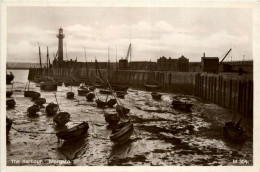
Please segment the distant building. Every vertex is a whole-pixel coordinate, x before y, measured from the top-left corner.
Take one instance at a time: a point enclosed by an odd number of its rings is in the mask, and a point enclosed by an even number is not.
[[[128,60],[126,59],[120,59],[119,62],[119,69],[128,69]]]
[[[202,72],[214,73],[218,73],[219,71],[219,58],[217,57],[206,57],[205,54],[205,52],[202,58],[201,56],[201,66]]]
[[[182,55],[181,57],[177,59],[172,59],[170,56],[168,60],[166,57],[163,56],[161,57],[157,60],[157,70],[162,71],[173,71],[188,72],[189,70],[189,60]]]
[[[178,71],[181,72],[188,72],[189,70],[189,59],[186,58],[182,55],[178,60]]]

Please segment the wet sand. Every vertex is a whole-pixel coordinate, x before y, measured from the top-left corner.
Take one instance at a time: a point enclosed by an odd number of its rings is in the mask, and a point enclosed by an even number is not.
[[[252,165],[253,161],[253,144],[252,131],[242,121],[242,125],[246,127],[247,141],[241,145],[231,143],[224,138],[222,126],[233,117],[230,111],[214,104],[203,101],[193,96],[187,96],[194,105],[191,112],[184,112],[172,108],[171,101],[174,94],[164,93],[161,101],[157,101],[153,100],[149,92],[139,90],[129,89],[125,99],[119,99],[123,104],[131,110],[129,115],[134,123],[134,133],[126,144],[120,146],[116,146],[111,142],[109,138],[111,131],[107,126],[104,117],[104,113],[102,109],[97,108],[95,102],[87,102],[85,97],[77,96],[77,87],[72,87],[75,94],[75,99],[70,100],[66,99],[66,94],[70,89],[64,86],[58,87],[57,96],[60,106],[60,110],[71,113],[71,120],[67,125],[68,128],[76,125],[86,120],[90,126],[88,133],[82,138],[74,142],[68,143],[59,143],[55,133],[65,128],[56,128],[53,124],[53,117],[46,116],[45,112],[45,108],[41,108],[38,118],[32,118],[27,115],[27,108],[34,104],[31,100],[23,96],[23,90],[26,83],[16,82],[13,96],[16,102],[16,107],[11,110],[7,110],[7,117],[11,118],[14,122],[7,139],[7,166],[20,165],[59,165],[96,166],[120,166],[145,165],[152,166],[171,165],[175,166],[206,165]],[[44,106],[51,102],[55,102],[54,92],[45,92],[41,91],[41,97],[46,98],[47,102]],[[39,91],[39,88],[32,84],[31,89]],[[107,96],[99,94],[104,101]],[[57,160],[67,160],[65,161],[55,161]]]

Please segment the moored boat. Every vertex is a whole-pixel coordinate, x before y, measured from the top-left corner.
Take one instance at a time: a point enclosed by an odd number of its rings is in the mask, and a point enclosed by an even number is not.
[[[40,110],[40,106],[38,105],[34,105],[30,106],[27,110],[27,114],[30,116],[38,116],[37,112],[41,111]]]
[[[121,98],[125,98],[123,97],[128,93],[125,91],[116,91],[116,93],[117,97]]]
[[[6,91],[6,97],[11,97],[13,93],[13,91]]]
[[[7,85],[11,84],[12,80],[13,82],[14,76],[12,72],[9,73],[11,74],[6,74],[6,83]]]
[[[194,104],[184,101],[183,101],[177,98],[174,98],[172,102],[173,107],[177,109],[188,111],[190,111],[190,109],[193,105]]]
[[[32,95],[31,100],[34,101],[38,100],[40,98],[41,94],[37,92],[34,92]]]
[[[44,98],[38,98],[35,102],[35,104],[41,106],[46,103],[46,99]]]
[[[52,101],[51,103],[49,103],[46,107],[46,111],[47,115],[56,115],[59,109],[59,106],[58,105],[53,103]]]
[[[108,107],[112,108],[117,102],[117,100],[115,99],[111,99],[108,101],[107,102]]]
[[[14,108],[16,104],[15,100],[13,99],[15,98],[7,98],[6,100],[6,104],[7,108]]]
[[[35,91],[24,91],[24,97],[32,97],[34,93],[38,93]]]
[[[117,105],[116,108],[116,112],[117,110],[118,114],[123,116],[129,113],[130,111],[131,110],[127,108],[122,105]]]
[[[241,142],[245,141],[245,137],[243,137],[244,131],[242,127],[240,125],[241,119],[237,122],[239,123],[232,122],[234,121],[226,122],[223,128],[223,130],[225,138],[226,138],[233,142],[238,143],[236,142]]]
[[[156,84],[150,83],[145,83],[144,86],[145,87],[147,91],[154,91],[158,90],[162,88],[162,85],[158,84],[154,83]]]
[[[100,91],[99,92],[103,94],[112,94],[112,91],[107,89],[100,89]]]
[[[44,81],[46,82],[41,82],[40,85],[40,89],[44,91],[57,91],[57,82],[53,81]]]
[[[97,103],[97,107],[102,108],[106,107],[107,106],[107,102],[105,102],[99,99],[98,98],[95,102]]]
[[[114,126],[118,124],[120,120],[120,118],[117,113],[116,111],[105,111],[104,114],[105,120],[109,125],[110,126]]]
[[[87,96],[85,95],[91,91],[87,88],[79,88],[78,91],[78,95],[81,96]]]
[[[87,101],[93,101],[94,97],[95,99],[95,94],[91,92],[87,94],[86,97]]]
[[[153,99],[157,100],[161,100],[162,94],[160,94],[156,92],[152,92],[151,94]]]
[[[82,122],[82,123],[69,129],[56,133],[56,136],[60,139],[62,139],[66,141],[68,140],[72,140],[78,138],[78,137],[83,135],[88,131],[89,127],[88,123],[86,122]]]
[[[72,92],[67,92],[66,95],[68,99],[73,99],[74,97],[74,93]]]
[[[111,84],[111,88],[115,91],[121,91],[126,92],[127,91],[129,87],[124,85],[116,84]]]
[[[120,123],[119,123],[116,128],[112,130],[112,133],[110,137],[110,140],[114,142],[114,144],[119,145],[117,144],[122,144],[128,141],[133,133],[134,131],[134,127],[132,122],[128,121]]]
[[[61,126],[66,124],[66,123],[70,121],[70,114],[67,112],[61,112],[59,113],[55,116],[53,120],[56,124]]]
[[[91,86],[87,88],[91,91],[94,91],[95,89],[95,87],[93,86]]]
[[[6,117],[6,134],[8,134],[11,128],[13,121],[10,119]]]

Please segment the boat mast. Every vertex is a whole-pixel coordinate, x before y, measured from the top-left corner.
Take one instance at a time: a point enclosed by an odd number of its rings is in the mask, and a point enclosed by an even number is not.
[[[47,77],[48,75],[49,63],[49,58],[48,45],[47,47]]]
[[[42,76],[42,68],[41,57],[41,53],[39,43],[38,41],[39,52],[39,56],[40,66],[40,72]]]

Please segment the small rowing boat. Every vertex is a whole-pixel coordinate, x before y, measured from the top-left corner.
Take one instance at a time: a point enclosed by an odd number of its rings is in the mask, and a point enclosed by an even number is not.
[[[13,99],[15,98],[7,98],[6,100],[6,104],[7,108],[10,108],[8,109],[13,108],[14,108],[16,104],[15,100]]]
[[[160,94],[156,92],[152,92],[151,94],[153,99],[156,100],[161,100],[162,94]]]
[[[119,123],[116,128],[112,130],[112,133],[110,137],[110,140],[114,142],[115,145],[122,144],[128,141],[133,133],[134,131],[134,127],[132,122],[128,121],[120,123]]]
[[[107,103],[108,107],[112,108],[117,102],[116,99],[110,99]]]
[[[187,111],[190,111],[190,109],[193,105],[193,104],[186,101],[181,100],[177,98],[173,98],[172,104],[174,108]]]
[[[95,102],[97,103],[97,107],[102,108],[106,107],[107,106],[107,102],[105,102],[99,99],[98,98]]]
[[[87,101],[93,101],[94,97],[95,99],[95,94],[91,92],[87,94],[86,97]]]
[[[34,105],[30,106],[27,110],[27,114],[30,116],[38,116],[37,112],[41,111],[40,110],[40,106],[36,105]]]
[[[67,99],[73,99],[74,97],[74,93],[72,92],[68,92],[66,93]]]
[[[117,97],[121,98],[125,98],[123,97],[128,93],[125,91],[116,91],[116,93]]]
[[[100,89],[99,93],[100,92],[102,94],[112,94],[112,91],[110,90],[104,89]]]
[[[13,92],[14,91],[6,91],[6,97],[8,98],[12,96]]]
[[[66,141],[75,139],[83,135],[88,131],[89,127],[88,123],[86,122],[82,122],[82,123],[69,129],[56,133],[56,136],[60,139],[62,139]]]
[[[40,98],[41,94],[37,92],[34,92],[32,95],[31,100],[34,101],[38,100]]]
[[[122,105],[117,105],[116,108],[116,112],[117,110],[118,114],[123,116],[129,113],[130,111],[131,110],[127,108]]]
[[[46,107],[46,111],[47,115],[56,115],[59,109],[59,106],[58,105],[53,103],[52,101],[51,103],[49,103]]]
[[[64,125],[68,122],[70,121],[70,114],[67,112],[61,112],[59,113],[55,116],[53,120],[54,122],[55,123],[60,126]]]
[[[104,114],[105,120],[109,125],[110,126],[114,126],[118,124],[120,120],[120,118],[117,113],[116,111],[105,111]]]
[[[46,99],[44,98],[40,98],[36,100],[35,103],[37,105],[41,106],[46,103]]]

